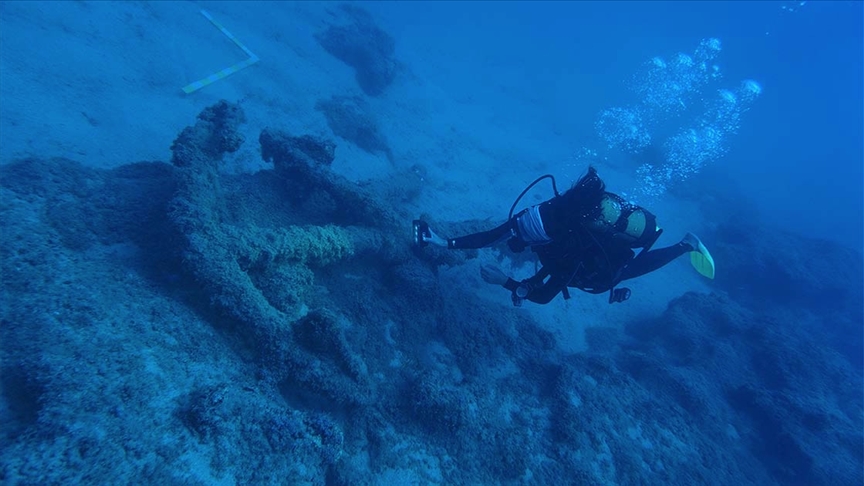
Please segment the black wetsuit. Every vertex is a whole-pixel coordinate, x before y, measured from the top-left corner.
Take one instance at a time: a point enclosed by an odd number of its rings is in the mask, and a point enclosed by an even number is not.
[[[617,238],[614,232],[600,232],[590,229],[579,212],[574,210],[564,197],[558,196],[539,205],[539,210],[544,229],[551,241],[537,244],[522,241],[517,220],[524,212],[517,215],[501,225],[491,230],[448,240],[448,249],[477,249],[490,246],[507,239],[521,247],[529,246],[538,255],[542,268],[532,277],[521,282],[510,278],[503,286],[514,293],[520,288],[525,295],[519,297],[540,304],[546,304],[561,292],[571,287],[592,293],[601,293],[612,289],[621,281],[641,276],[662,267],[683,254],[693,250],[687,243],[680,243],[664,248],[648,251],[637,258],[634,249],[643,248],[656,240],[655,232],[646,232],[650,234],[635,243]],[[655,220],[651,214],[652,226]]]

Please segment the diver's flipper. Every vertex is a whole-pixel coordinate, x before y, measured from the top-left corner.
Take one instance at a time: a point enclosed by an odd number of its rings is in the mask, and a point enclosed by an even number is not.
[[[714,279],[715,275],[715,266],[713,258],[708,250],[701,241],[698,241],[697,250],[690,252],[690,260],[692,265],[698,273],[710,279]]]

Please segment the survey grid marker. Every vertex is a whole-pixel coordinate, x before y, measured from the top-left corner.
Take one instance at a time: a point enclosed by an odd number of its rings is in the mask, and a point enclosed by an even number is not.
[[[207,19],[250,57],[247,59],[231,66],[223,69],[197,81],[193,82],[182,88],[183,93],[189,94],[239,71],[258,62],[259,58],[253,53],[232,34],[206,11],[201,9],[201,14]]]

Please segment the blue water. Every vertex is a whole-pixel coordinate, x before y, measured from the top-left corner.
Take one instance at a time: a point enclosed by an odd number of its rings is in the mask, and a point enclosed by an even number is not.
[[[862,27],[860,2],[716,2],[506,2],[491,8],[479,1],[458,5],[376,5],[405,42],[440,44],[439,32],[448,31],[445,50],[449,62],[458,62],[459,69],[436,75],[441,85],[459,92],[481,93],[489,71],[502,73],[498,82],[537,96],[542,104],[541,123],[561,124],[562,137],[581,139],[594,132],[592,124],[603,109],[632,102],[633,94],[626,85],[644,63],[655,56],[671,57],[680,52],[691,54],[702,38],[717,38],[723,45],[716,61],[721,68],[721,79],[699,90],[701,96],[712,96],[715,89],[733,89],[744,79],[755,79],[765,90],[742,120],[741,131],[727,142],[728,154],[711,165],[738,183],[742,189],[756,195],[757,208],[769,220],[805,234],[836,240],[854,248],[862,248],[862,145]]]
[[[800,2],[355,2],[1,2],[0,19],[0,484],[706,484],[855,485],[864,483],[864,260],[864,75],[864,3]],[[444,239],[497,228],[523,188],[548,173],[564,193],[591,165],[610,191],[654,215],[662,233],[652,249],[676,252],[654,271],[617,284],[618,294],[570,291],[543,305],[499,285],[505,278],[524,283],[539,270],[545,245],[518,251],[503,242],[465,252],[412,244],[412,220],[422,218]],[[679,244],[687,233],[696,233],[715,262],[713,279]],[[604,260],[583,250],[567,253],[577,268],[601,268],[616,251],[606,245]],[[516,210],[545,202],[554,194],[545,179],[522,197]]]

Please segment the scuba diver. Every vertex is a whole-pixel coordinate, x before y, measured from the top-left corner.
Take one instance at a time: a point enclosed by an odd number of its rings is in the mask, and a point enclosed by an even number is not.
[[[510,291],[514,305],[519,306],[526,300],[545,305],[560,293],[568,300],[570,287],[597,294],[609,291],[609,303],[623,302],[631,296],[630,288],[615,288],[621,282],[657,270],[682,255],[690,253],[691,263],[698,272],[708,278],[714,279],[714,262],[708,250],[694,234],[689,233],[678,243],[668,247],[652,250],[653,245],[662,233],[653,214],[641,207],[629,203],[619,196],[607,191],[594,166],[589,166],[588,172],[563,194],[559,194],[552,175],[541,176],[527,187],[512,206],[506,222],[491,230],[449,239],[441,238],[422,220],[413,221],[414,244],[420,247],[430,244],[449,249],[478,249],[492,246],[506,240],[511,250],[520,252],[529,247],[537,256],[541,266],[534,276],[517,282],[495,266],[486,265],[481,268],[481,277],[488,283],[501,286]],[[513,211],[524,194],[543,178],[551,178],[555,197],[526,209],[513,216]],[[634,249],[641,249],[637,256]]]

